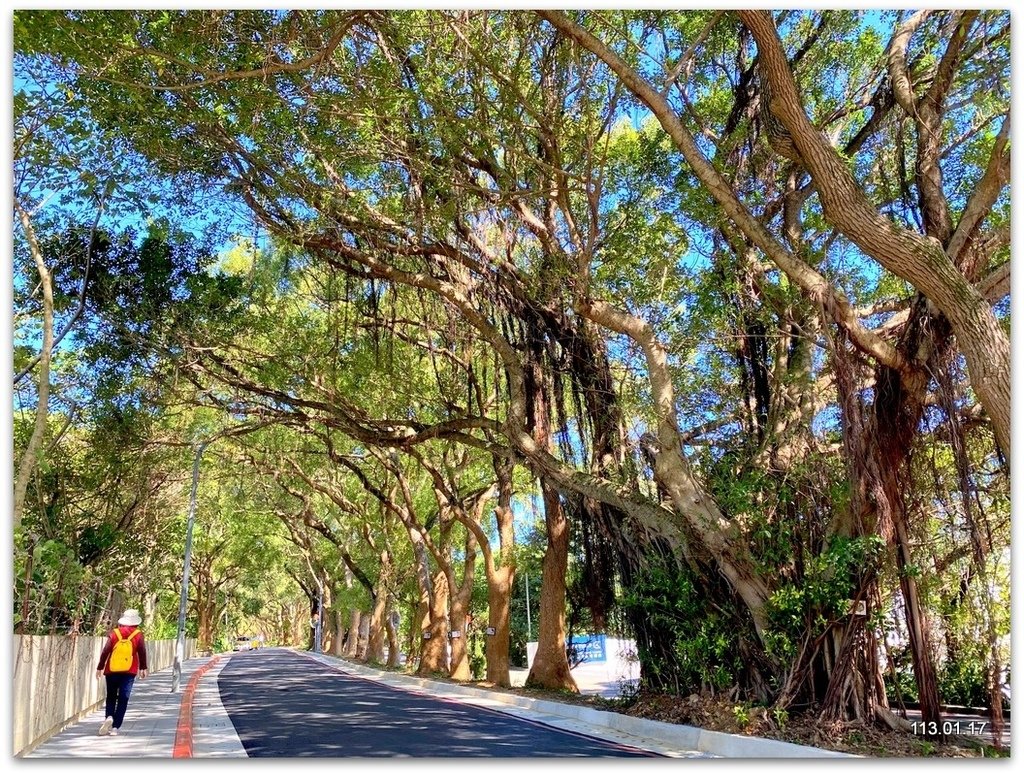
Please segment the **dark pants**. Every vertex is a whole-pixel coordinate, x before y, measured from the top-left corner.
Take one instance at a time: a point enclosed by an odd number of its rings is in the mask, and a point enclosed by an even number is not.
[[[132,673],[116,673],[106,675],[106,717],[113,717],[113,728],[119,729],[122,724],[135,678]]]

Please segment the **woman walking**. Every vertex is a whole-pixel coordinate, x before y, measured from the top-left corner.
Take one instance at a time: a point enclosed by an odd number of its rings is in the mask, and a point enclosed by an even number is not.
[[[106,676],[106,716],[99,729],[99,735],[117,735],[123,721],[136,675],[144,680],[148,672],[148,664],[143,631],[139,628],[141,617],[137,609],[127,609],[118,621],[118,626],[112,630],[100,655],[96,674],[98,678]]]

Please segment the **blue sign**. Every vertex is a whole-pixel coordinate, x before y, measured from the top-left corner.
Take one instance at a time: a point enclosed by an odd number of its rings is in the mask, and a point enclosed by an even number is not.
[[[606,661],[606,646],[604,634],[588,635],[572,636],[570,648],[575,655],[573,661],[577,663],[593,663]]]

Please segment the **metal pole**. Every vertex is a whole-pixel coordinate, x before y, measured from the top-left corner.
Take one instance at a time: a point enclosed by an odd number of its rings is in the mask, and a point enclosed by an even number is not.
[[[198,481],[201,457],[206,446],[209,442],[204,441],[196,445],[190,498],[188,510],[184,556],[183,577],[179,608],[176,646],[173,664],[171,688],[172,693],[178,692],[181,678],[182,664],[184,660],[184,644],[185,622],[190,570],[192,537],[196,505]]]
[[[532,640],[532,628],[530,608],[529,587],[529,579],[528,574],[524,569],[524,580],[526,588],[526,609],[528,629],[528,641]]]

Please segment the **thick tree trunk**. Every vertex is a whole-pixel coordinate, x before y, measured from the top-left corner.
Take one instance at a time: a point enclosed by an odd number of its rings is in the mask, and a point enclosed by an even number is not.
[[[323,588],[323,606],[321,618],[321,633],[322,641],[321,646],[324,653],[335,653],[337,648],[338,612],[334,610],[335,591],[333,583],[327,582]]]
[[[449,677],[457,681],[471,681],[472,675],[469,660],[467,626],[467,611],[464,604],[453,601],[450,613],[450,658]]]
[[[369,643],[367,649],[367,661],[373,663],[382,663],[384,659],[384,652],[386,636],[386,625],[388,617],[388,594],[387,590],[390,585],[393,571],[390,553],[384,549],[380,554],[381,569],[375,586],[374,601],[371,617]]]
[[[878,663],[878,642],[869,625],[870,601],[875,600],[877,580],[872,580],[862,596],[866,609],[863,615],[853,611],[844,626],[837,626],[826,640],[823,650],[817,655],[819,662],[818,669],[828,676],[827,688],[821,702],[820,718],[823,724],[830,725],[850,719],[871,723],[877,719],[880,711],[887,711],[889,706]],[[813,685],[809,696],[813,699],[815,694]]]
[[[509,653],[511,633],[510,622],[512,589],[515,576],[515,568],[506,566],[494,570],[488,577],[488,626],[494,633],[485,633],[486,680],[496,686],[505,687],[511,686]]]
[[[374,599],[369,621],[368,640],[365,656],[365,661],[371,664],[380,664],[384,662],[384,652],[386,635],[385,628],[386,604],[386,595],[378,587],[378,592]]]
[[[366,657],[370,631],[370,615],[364,612],[361,617],[358,630],[356,658],[361,661],[365,661]]]
[[[542,477],[541,484],[545,513],[545,523],[547,531],[547,548],[543,559],[538,642],[538,648],[526,682],[527,686],[578,692],[578,687],[570,671],[566,649],[565,608],[566,593],[565,582],[568,564],[569,526],[557,491]]]
[[[360,622],[361,622],[361,613],[358,609],[353,607],[350,610],[349,624],[347,636],[344,645],[344,656],[348,658],[355,658],[357,651]]]
[[[538,641],[538,648],[526,682],[528,686],[577,692],[578,688],[571,674],[566,651],[565,603],[570,531],[568,521],[555,485],[542,473],[539,480],[545,515],[547,546],[543,560]],[[528,423],[534,442],[540,449],[549,450],[552,444],[550,425],[551,409],[547,396],[547,385],[541,363],[543,352],[539,340],[535,339],[530,343],[529,365],[525,372],[526,379],[525,390],[529,408]]]
[[[425,616],[421,624],[423,638],[421,658],[418,674],[422,676],[429,676],[448,673],[448,642],[447,619],[449,592],[447,580],[443,572],[438,571],[433,578]]]
[[[450,615],[451,639],[451,653],[450,678],[460,681],[469,681],[473,678],[470,664],[468,646],[469,642],[468,629],[468,621],[475,575],[475,567],[477,551],[477,541],[472,531],[467,531],[464,557],[462,582],[452,595]]]
[[[211,651],[214,638],[214,632],[216,617],[216,609],[215,602],[207,596],[197,608],[198,617],[197,640],[197,646],[200,651]]]
[[[387,639],[388,654],[387,661],[387,667],[393,668],[399,665],[400,650],[398,634],[392,614],[395,612],[394,600],[389,598],[385,616],[385,627]]]
[[[906,499],[913,488],[909,470],[909,456],[922,416],[928,381],[923,368],[909,374],[899,374],[883,367],[876,376],[873,441],[878,462],[875,507],[878,511],[881,530],[894,549],[904,607],[922,720],[941,729],[941,708],[929,626],[917,583],[910,571],[916,564],[911,551],[911,528]],[[908,354],[908,363],[917,352],[927,353],[929,358],[937,349],[943,350],[947,347],[946,326],[941,319],[932,320],[926,311],[927,305],[919,302],[912,316],[902,346]]]
[[[332,635],[330,642],[330,653],[341,658],[344,654],[344,638],[345,632],[343,612],[337,611],[332,608],[328,612],[328,618]]]
[[[217,613],[216,596],[217,588],[211,576],[211,568],[208,561],[201,559],[196,565],[195,580],[195,596],[194,607],[197,619],[197,646],[200,651],[212,651],[217,621]]]
[[[997,643],[993,641],[990,645],[990,658],[986,674],[989,704],[989,716],[991,724],[991,733],[996,749],[1003,750],[1003,736],[1005,724],[1004,720],[1001,667]]]
[[[142,610],[143,620],[146,625],[155,621],[156,612],[158,600],[158,596],[155,592],[143,596]]]
[[[435,594],[434,583],[431,577],[427,557],[427,551],[418,532],[410,530],[416,564],[416,572],[418,596],[416,614],[414,619],[415,625],[412,629],[417,641],[416,650],[419,660],[418,673],[425,676],[444,671],[443,651],[439,651],[438,642],[443,639],[438,635],[444,630],[437,625],[433,612]]]
[[[940,318],[932,319],[922,298],[918,300],[900,344],[907,365],[902,373],[881,365],[876,373],[873,405],[865,407],[854,373],[841,346],[834,348],[837,380],[843,407],[845,452],[854,488],[850,509],[852,517],[844,530],[852,535],[881,534],[894,550],[923,722],[933,722],[941,729],[940,706],[934,659],[929,641],[929,631],[916,582],[907,570],[915,563],[910,550],[911,532],[905,499],[913,484],[909,481],[908,460],[912,444],[917,435],[928,381],[924,368],[937,351],[941,354],[947,345],[946,327]],[[838,714],[837,699],[833,692],[829,713]]]
[[[903,599],[914,673],[917,686],[922,722],[935,722],[937,728],[941,729],[941,709],[937,678],[930,640],[930,630],[916,581],[911,574],[912,559],[905,521],[901,519],[896,525],[895,535],[897,567]]]
[[[512,476],[514,465],[511,460],[495,457],[493,461],[498,487],[498,501],[495,512],[499,543],[499,550],[496,564],[490,553],[485,554],[485,564],[488,586],[488,627],[492,632],[485,635],[486,680],[496,686],[507,687],[511,685],[509,666],[511,599],[516,570],[514,559],[514,525],[511,505],[512,497]]]

